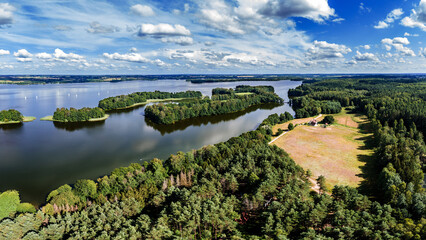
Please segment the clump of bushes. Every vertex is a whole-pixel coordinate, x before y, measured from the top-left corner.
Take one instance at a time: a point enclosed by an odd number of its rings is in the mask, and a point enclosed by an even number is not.
[[[293,130],[295,126],[294,127],[293,123],[289,123],[288,128],[289,131]]]
[[[19,111],[12,109],[8,110],[6,110],[0,111],[0,122],[11,122],[17,121],[22,122],[23,120],[23,116]]]
[[[330,115],[329,115],[325,116],[325,117],[322,122],[324,124],[333,124],[335,121],[334,117]]]
[[[80,109],[70,108],[71,109],[61,108],[56,110],[53,116],[53,120],[57,121],[66,122],[83,122],[93,118],[101,118],[105,116],[105,114],[104,110],[98,107],[94,107],[96,108],[84,108]]]

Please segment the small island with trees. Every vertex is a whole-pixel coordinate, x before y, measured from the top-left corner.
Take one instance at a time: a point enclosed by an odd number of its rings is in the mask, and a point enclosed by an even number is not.
[[[33,117],[29,117],[23,116],[23,114],[18,111],[14,109],[10,109],[8,110],[4,110],[0,111],[0,125],[19,124],[23,122],[30,122],[35,120],[37,118]]]
[[[255,105],[270,103],[283,104],[284,100],[274,93],[274,88],[271,86],[253,86],[239,85],[235,89],[216,88],[212,90],[212,98],[205,97],[205,98],[188,102],[183,102],[176,104],[172,103],[166,104],[159,104],[145,107],[145,116],[153,122],[157,124],[173,124],[179,121],[191,118],[206,116],[213,116],[235,112],[243,110]]]
[[[57,108],[53,115],[54,116],[47,116],[39,120],[52,121],[66,123],[89,122],[95,122],[102,121],[106,120],[109,116],[103,109],[97,107],[93,108],[88,108],[86,107],[81,109],[69,108],[71,109],[63,108]]]

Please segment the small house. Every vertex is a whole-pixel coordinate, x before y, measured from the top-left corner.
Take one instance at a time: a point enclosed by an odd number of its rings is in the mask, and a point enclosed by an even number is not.
[[[315,119],[314,119],[308,123],[312,126],[318,126],[318,121]]]

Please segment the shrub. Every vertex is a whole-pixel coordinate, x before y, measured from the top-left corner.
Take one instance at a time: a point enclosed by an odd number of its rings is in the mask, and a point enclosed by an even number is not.
[[[330,115],[326,115],[322,122],[322,123],[327,124],[333,124],[335,121],[334,117]]]
[[[290,131],[294,129],[294,127],[293,123],[289,123],[288,127],[288,131],[289,129]]]
[[[32,204],[28,203],[21,203],[17,206],[17,210],[16,211],[20,213],[32,213],[36,212],[36,209]]]

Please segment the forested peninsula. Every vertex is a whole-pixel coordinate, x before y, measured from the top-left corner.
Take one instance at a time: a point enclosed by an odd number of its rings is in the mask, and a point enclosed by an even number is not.
[[[296,164],[285,151],[270,143],[272,131],[268,130],[274,125],[291,119],[290,113],[271,115],[257,129],[220,143],[184,153],[180,152],[163,161],[157,159],[116,169],[109,175],[93,180],[79,180],[73,185],[63,185],[47,195],[46,203],[40,210],[20,205],[18,192],[6,191],[0,195],[0,238],[5,239],[231,239],[426,239],[426,194],[422,185],[425,166],[425,145],[423,135],[425,128],[425,82],[409,83],[369,79],[332,79],[304,85],[289,92],[295,102],[300,101],[317,102],[321,105],[323,101],[338,102],[343,106],[350,106],[369,117],[374,135],[372,141],[375,151],[373,158],[368,164],[370,171],[365,173],[365,182],[358,187],[336,186],[328,191],[324,189],[318,192],[310,191],[309,173]],[[302,104],[294,106],[296,110],[308,107]],[[324,109],[318,108],[320,114]],[[305,109],[308,114],[314,113]]]
[[[261,104],[272,103],[283,104],[284,100],[274,93],[274,88],[270,86],[253,86],[240,85],[233,89],[216,88],[212,90],[212,98],[208,98],[175,104],[158,104],[145,107],[145,116],[153,122],[159,124],[173,124],[179,121],[195,117],[212,116],[224,114],[243,110],[252,106]]]
[[[178,101],[184,99],[190,99],[192,98],[197,99],[202,97],[201,92],[197,91],[189,91],[172,93],[168,92],[155,91],[153,92],[137,92],[126,95],[122,95],[113,97],[106,98],[99,101],[98,107],[106,111],[118,110],[123,109],[130,108],[146,104],[152,101]]]
[[[35,120],[37,118],[33,117],[26,117],[20,112],[14,109],[10,109],[8,110],[4,110],[0,111],[0,125],[17,124],[19,124],[23,122],[30,122]]]
[[[41,120],[48,121],[52,121],[66,123],[90,122],[98,121],[102,121],[106,120],[109,116],[109,115],[104,113],[106,112],[102,109],[97,107],[93,108],[88,108],[86,107],[81,109],[69,108],[71,109],[63,108],[57,108],[53,115],[54,116],[47,116],[43,118],[41,118]]]

